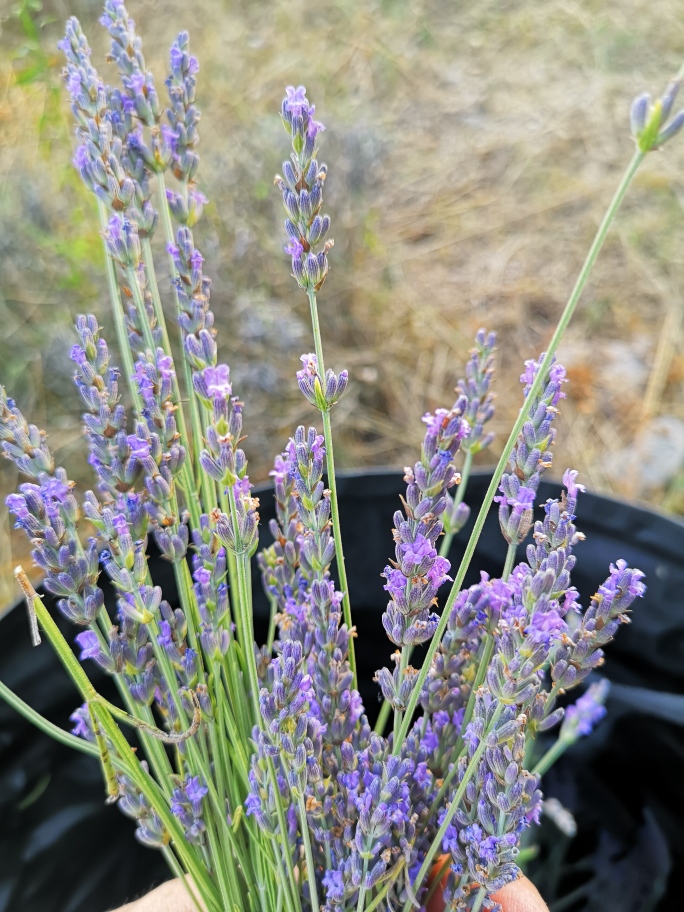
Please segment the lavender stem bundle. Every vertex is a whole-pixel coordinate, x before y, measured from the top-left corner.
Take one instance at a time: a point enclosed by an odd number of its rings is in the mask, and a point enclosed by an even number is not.
[[[329,271],[331,219],[322,212],[327,166],[318,162],[319,123],[303,86],[287,88],[280,112],[292,148],[276,180],[285,208],[286,251],[295,281],[309,300],[314,353],[304,353],[296,377],[301,393],[320,415],[320,427],[298,427],[273,464],[276,517],[269,526],[272,543],[259,549],[259,515],[242,444],[244,405],[219,354],[199,238],[205,197],[198,188],[198,63],[183,32],[171,47],[165,101],[145,63],[140,39],[122,1],[106,0],[103,17],[120,82],[115,88],[102,81],[78,21],[70,18],[61,46],[78,143],[74,164],[97,201],[120,368],[93,314],[76,317],[75,380],[85,406],[83,425],[96,487],[80,495],[46,441],[0,386],[0,436],[4,453],[28,479],[6,503],[33,546],[33,558],[61,612],[81,629],[75,639],[84,662],[94,661],[115,679],[121,706],[100,697],[23,572],[17,571],[30,610],[81,694],[70,734],[43,719],[0,682],[0,696],[51,736],[100,760],[108,799],[134,820],[137,840],[163,852],[174,875],[190,877],[207,912],[366,912],[422,909],[444,875],[447,909],[497,910],[496,892],[519,875],[521,838],[543,811],[540,776],[603,716],[608,683],[598,678],[567,710],[561,696],[587,679],[603,663],[603,651],[644,589],[641,573],[618,559],[584,610],[571,579],[582,534],[574,520],[583,487],[567,469],[560,496],[535,513],[540,476],[549,467],[566,377],[555,355],[619,206],[643,158],[682,129],[684,112],[670,117],[682,72],[657,102],[640,95],[630,117],[636,147],[545,353],[525,363],[521,410],[499,459],[459,567],[450,567],[450,544],[468,520],[467,484],[475,456],[492,442],[494,334],[480,330],[452,405],[424,415],[424,439],[416,463],[405,469],[406,492],[392,520],[393,554],[382,572],[388,601],[382,624],[396,652],[375,677],[385,704],[372,731],[358,690],[353,621],[338,504],[331,413],[350,383],[348,373],[325,368],[317,299]],[[463,589],[463,582],[493,499],[508,548],[500,574]],[[255,555],[272,612],[267,646],[254,644],[251,561]],[[147,566],[150,535],[174,572],[179,600],[170,605]],[[160,221],[171,282],[159,283],[155,267]],[[104,607],[103,571],[117,596],[114,617]],[[411,665],[414,647],[428,647],[420,668]],[[140,747],[136,751],[120,726],[131,729]],[[561,725],[555,743],[543,734]]]

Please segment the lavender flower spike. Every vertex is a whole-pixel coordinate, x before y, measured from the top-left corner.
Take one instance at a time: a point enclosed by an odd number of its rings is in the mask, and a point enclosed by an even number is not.
[[[284,207],[286,212],[285,229],[290,240],[284,251],[291,256],[293,274],[300,287],[308,291],[318,291],[325,280],[328,270],[327,253],[333,245],[333,240],[324,241],[330,227],[330,218],[326,215],[320,215],[323,185],[327,175],[327,165],[317,163],[316,136],[324,129],[323,125],[313,119],[315,108],[309,105],[304,87],[300,86],[296,89],[291,86],[286,88],[286,96],[281,105],[281,119],[292,140],[292,152],[289,161],[282,163],[282,176],[276,176],[275,181],[282,193]]]
[[[551,449],[556,433],[552,423],[558,412],[557,405],[565,396],[560,385],[566,381],[564,367],[552,362],[545,388],[534,402],[525,402],[523,407],[529,415],[509,459],[510,472],[502,476],[500,487],[501,496],[494,498],[499,504],[499,519],[502,532],[509,544],[517,544],[525,538],[531,526],[536,493],[542,474],[552,463]],[[537,373],[541,368],[546,355],[542,355],[538,363],[532,360],[525,361],[525,370],[520,379],[525,384],[524,393],[526,398]]]
[[[582,736],[588,736],[596,725],[606,714],[605,702],[610,689],[610,682],[604,678],[598,682],[590,685],[586,692],[572,705],[566,709],[564,718],[559,734],[560,739],[572,743]]]

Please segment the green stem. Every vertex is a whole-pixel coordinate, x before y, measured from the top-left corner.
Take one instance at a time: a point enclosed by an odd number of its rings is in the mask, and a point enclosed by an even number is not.
[[[307,877],[309,885],[310,897],[311,906],[312,910],[320,910],[320,905],[317,890],[314,860],[303,795],[299,794],[297,798],[301,824],[301,831],[303,840],[307,870]]]
[[[184,333],[179,324],[179,329],[182,353],[181,366],[183,377],[183,384],[190,408],[192,432],[192,443],[195,463],[201,485],[205,512],[209,512],[215,504],[215,496],[212,481],[200,467],[200,455],[202,447],[203,433],[199,404],[194,393],[191,366],[186,355],[184,341]],[[167,247],[175,244],[171,215],[166,194],[164,177],[161,172],[157,174],[159,194],[159,209]],[[172,289],[177,314],[180,318],[181,310],[176,285],[172,281]],[[170,276],[176,278],[176,270],[173,257],[169,252],[168,257]]]
[[[41,598],[33,592],[33,606],[39,623],[64,667],[84,700],[91,705],[104,731],[118,755],[119,764],[139,788],[158,813],[162,822],[173,838],[178,854],[200,890],[205,901],[216,903],[217,898],[214,887],[185,838],[179,824],[169,810],[162,791],[152,777],[145,773],[139,761],[135,758],[131,747],[112,718],[104,702],[92,685],[56,624],[43,604]],[[24,580],[21,585],[25,592],[30,592],[29,580]]]
[[[145,237],[141,242],[148,280],[148,285],[151,291],[156,322],[160,329],[162,341],[162,346],[167,354],[173,358],[173,355],[157,281],[150,239]],[[188,476],[192,481],[193,486],[191,491],[187,492],[188,499],[197,493],[192,462],[189,455],[192,451],[191,446],[195,441],[190,439],[186,424],[182,398],[177,375],[174,369],[172,385],[174,398],[177,408],[175,416],[183,445],[186,446],[190,463]],[[194,453],[194,463],[196,471],[200,471],[198,454]],[[214,503],[210,502],[204,506],[207,513]],[[188,394],[192,395],[192,389]],[[185,360],[182,353],[181,358]]]
[[[502,575],[502,579],[505,583],[507,581],[513,568],[515,560],[517,548],[517,543],[509,543]]]
[[[270,654],[273,648],[273,643],[275,638],[276,626],[277,600],[269,595],[270,608],[268,632],[266,646]]]
[[[466,453],[463,466],[461,473],[461,480],[457,488],[452,509],[460,505],[464,498],[472,467],[473,459],[473,454],[469,449]],[[440,556],[447,557],[449,553],[454,536],[454,532],[446,532],[443,539],[439,552]]]
[[[326,462],[328,483],[331,496],[331,510],[337,569],[340,588],[343,593],[343,619],[350,633],[348,652],[349,665],[353,676],[353,687],[358,688],[351,609],[344,557],[338,504],[331,422],[329,410],[321,410],[326,450]],[[307,295],[309,300],[314,342],[319,374],[324,382],[325,374],[322,343],[315,290],[308,290]]]
[[[4,701],[32,724],[55,740],[69,747],[99,759],[100,753],[96,745],[90,742],[69,733],[46,719],[26,703],[4,684],[0,680],[0,696]]]
[[[459,808],[469,782],[477,770],[481,758],[485,751],[487,735],[494,729],[504,709],[504,704],[499,704],[496,709],[465,771],[463,778],[456,791],[446,811],[442,822],[427,853],[416,878],[412,885],[414,896],[419,891],[423,882],[431,870],[434,857],[441,848],[445,834]],[[403,908],[403,912],[409,912],[412,906],[412,900],[408,899]]]
[[[460,566],[439,623],[426,654],[412,693],[397,743],[393,748],[393,753],[397,754],[406,737],[433,659],[445,631],[452,607],[459,593],[471,561],[491,504],[516,442],[528,417],[527,407],[523,405],[498,462],[477,517]],[[609,229],[630,184],[646,153],[637,150],[623,176],[593,241],[570,296],[547,348],[543,364],[538,371],[528,393],[526,402],[532,402],[541,391],[554,356],[571,319],[597,257],[605,241]]]
[[[568,739],[558,738],[557,740],[541,758],[535,766],[532,772],[536,774],[543,775],[562,755],[574,742]]]
[[[186,495],[185,499],[187,508],[190,514],[191,524],[194,529],[200,529],[200,505],[195,486],[190,459],[185,459],[179,474],[179,478],[182,482],[182,487]],[[127,269],[127,279],[130,286],[142,326],[146,345],[153,357],[156,356],[156,348],[144,306],[143,296],[133,269]],[[179,401],[175,404],[180,405]]]
[[[471,912],[478,912],[481,908],[485,898],[486,894],[486,887],[482,886],[479,890],[476,897],[475,901],[471,909]]]
[[[464,743],[463,735],[472,718],[477,692],[484,680],[494,646],[494,637],[488,633],[483,636],[481,648],[481,654],[475,679],[471,688],[468,701],[460,729],[461,733],[456,742],[453,753],[454,760],[449,771],[445,777],[439,790],[431,806],[430,815],[436,814],[442,805],[443,800],[458,769],[458,762]]]
[[[396,881],[399,873],[405,862],[403,857],[387,876],[382,888],[376,895],[370,904],[366,908],[365,912],[374,912],[378,907]]]
[[[199,904],[196,896],[190,885],[183,869],[171,848],[165,845],[161,850],[167,864],[173,873],[183,884],[188,895],[192,902],[196,912],[203,912]]]
[[[382,735],[384,733],[392,708],[388,700],[384,700],[378,715],[374,730],[377,733]]]
[[[107,283],[120,356],[122,360],[126,383],[136,412],[140,416],[142,409],[140,397],[136,384],[133,379],[134,373],[134,365],[127,332],[120,291],[114,263],[107,251],[103,242]],[[98,211],[102,232],[107,228],[107,211],[103,202],[98,199]]]
[[[408,665],[411,650],[409,646],[403,645],[401,652],[399,682],[399,686],[401,686],[402,678]],[[403,715],[401,710],[395,708],[394,717],[394,727],[393,731],[394,739],[396,740],[402,723]]]
[[[449,853],[442,862],[438,870],[433,873],[431,883],[425,896],[421,901],[425,907],[427,907],[431,898],[439,887],[445,875],[447,870],[452,865],[452,858]]]

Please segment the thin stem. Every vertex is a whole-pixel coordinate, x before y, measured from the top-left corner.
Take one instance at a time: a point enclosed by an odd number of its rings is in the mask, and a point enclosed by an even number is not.
[[[505,583],[507,581],[513,568],[517,550],[517,543],[509,543],[502,575],[502,579]]]
[[[425,897],[421,900],[426,908],[427,907],[431,898],[440,885],[446,873],[452,862],[452,858],[450,854],[447,854],[443,860],[438,870],[432,874],[432,879]]]
[[[368,872],[369,858],[366,856],[363,861],[363,866],[361,879],[361,883],[357,905],[356,912],[364,912],[366,893],[367,892],[365,884],[367,873]]]
[[[146,237],[141,242],[143,254],[148,280],[148,285],[151,291],[156,322],[160,329],[162,345],[167,354],[173,357],[173,353],[167,328],[158,286],[151,246],[150,239]],[[187,430],[181,393],[176,372],[174,371],[172,385],[174,398],[177,408],[175,416],[183,444],[188,447],[188,459],[190,459],[190,449],[191,440]],[[192,479],[193,486],[192,491],[186,492],[189,499],[197,491],[192,464],[189,473]],[[195,452],[194,464],[200,472],[198,456]],[[207,513],[213,504],[209,502],[205,507]],[[185,360],[182,352],[181,359]]]
[[[192,902],[195,909],[199,912],[203,912],[196,895],[189,882],[184,870],[183,869],[171,848],[168,846],[163,846],[161,850],[166,862],[174,875],[182,882],[188,895]]]
[[[274,597],[269,596],[270,609],[269,618],[269,624],[266,645],[269,654],[272,652],[274,639],[275,639],[276,625],[277,601]]]
[[[374,730],[377,733],[382,735],[384,733],[392,708],[390,703],[388,700],[384,700],[378,715]]]
[[[408,665],[410,654],[410,646],[403,645],[401,652],[399,682],[399,687],[401,685],[402,678]],[[399,731],[401,727],[403,715],[400,709],[395,708],[394,717],[394,728],[393,733],[395,741],[398,736]]]
[[[209,512],[215,502],[213,487],[211,480],[200,468],[200,453],[202,448],[203,432],[199,404],[195,395],[192,380],[192,370],[186,354],[184,342],[184,332],[179,324],[179,329],[182,353],[181,362],[181,368],[183,376],[183,384],[190,408],[192,432],[192,443],[195,463],[201,484],[205,511]],[[157,176],[159,193],[159,209],[167,247],[175,244],[171,215],[168,203],[163,173],[159,172]],[[172,289],[177,314],[180,318],[181,310],[176,285],[172,280]],[[176,269],[173,256],[168,253],[169,273],[173,280],[176,275]]]
[[[326,459],[327,475],[331,498],[331,510],[337,569],[340,587],[343,593],[342,607],[344,621],[350,633],[348,651],[349,664],[353,677],[353,688],[358,687],[351,609],[344,557],[338,504],[331,422],[329,410],[321,410],[326,450]],[[319,374],[324,381],[325,376],[322,343],[315,290],[308,290],[307,295],[309,300],[313,334]]]
[[[374,912],[383,900],[390,889],[395,883],[401,869],[405,863],[403,857],[387,876],[382,888],[377,894],[370,904],[366,908],[365,912]]]
[[[439,646],[448,622],[449,615],[459,593],[471,561],[491,504],[518,437],[528,416],[528,409],[524,403],[496,467],[477,517],[460,566],[439,623],[426,654],[415,684],[397,742],[393,748],[393,753],[397,754],[407,735],[410,722],[414,714],[434,656]],[[526,403],[533,401],[540,392],[557,349],[573,315],[592,268],[607,236],[610,226],[633,178],[646,153],[637,150],[626,170],[597,232],[567,303],[547,348],[545,358],[529,390]]]
[[[473,455],[471,451],[466,451],[463,467],[461,473],[461,480],[457,488],[455,496],[453,509],[460,505],[464,498],[472,467],[473,459]],[[446,532],[443,538],[439,553],[443,557],[447,557],[449,553],[454,536],[454,532]]]
[[[139,416],[142,412],[142,407],[139,392],[133,379],[134,369],[132,354],[129,343],[120,291],[114,263],[107,251],[103,242],[107,283],[120,356],[122,361],[127,386],[132,399],[135,411]],[[107,226],[107,211],[103,202],[98,199],[98,211],[101,228],[103,233]]]
[[[547,752],[543,755],[535,766],[532,772],[536,774],[543,775],[563,754],[574,742],[566,738],[559,737]]]
[[[459,808],[469,782],[475,773],[481,758],[485,751],[487,735],[494,729],[504,709],[504,704],[499,704],[495,710],[491,720],[476,749],[465,771],[463,778],[456,791],[445,813],[444,817],[414,881],[412,885],[414,896],[420,889],[422,884],[432,867],[433,859],[442,846],[445,834]],[[403,912],[409,912],[412,905],[412,900],[408,899],[403,908]]]
[[[445,777],[439,790],[433,801],[430,812],[430,816],[437,813],[454,777],[458,771],[458,762],[464,743],[464,734],[472,718],[477,692],[484,680],[494,646],[494,637],[490,634],[484,634],[481,646],[481,654],[475,679],[471,688],[469,698],[464,715],[459,736],[454,747],[453,756],[454,760],[449,771]]]
[[[475,901],[471,909],[471,912],[479,912],[486,895],[486,887],[482,886],[479,890],[476,897]]]
[[[100,753],[96,745],[72,734],[62,729],[45,718],[27,704],[3,683],[0,680],[0,696],[4,701],[32,724],[55,740],[71,748],[99,759]]]
[[[303,796],[299,794],[297,800],[299,810],[301,825],[301,831],[303,840],[307,870],[307,877],[309,885],[310,895],[310,901],[312,910],[320,910],[320,904],[318,898],[317,888],[315,876],[315,867],[310,835]]]
[[[179,475],[185,495],[186,506],[190,514],[191,524],[194,529],[200,529],[200,504],[195,485],[190,459],[185,459],[181,468]],[[143,296],[134,270],[128,268],[127,277],[139,315],[139,319],[143,326],[143,333],[146,345],[153,357],[156,356],[156,346],[152,335],[152,331],[147,318],[144,306]]]

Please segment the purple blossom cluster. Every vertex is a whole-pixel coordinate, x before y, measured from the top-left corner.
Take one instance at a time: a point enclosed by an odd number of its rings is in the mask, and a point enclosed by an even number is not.
[[[325,239],[330,227],[330,217],[320,214],[324,182],[327,176],[327,166],[317,162],[316,136],[326,128],[314,119],[315,107],[307,102],[305,86],[294,87],[288,86],[281,107],[281,119],[292,140],[291,159],[282,164],[282,176],[276,176],[276,183],[281,191],[286,212],[285,229],[290,240],[284,250],[291,258],[293,274],[300,287],[308,292],[319,291],[329,270],[327,254],[334,242]]]
[[[119,370],[110,365],[110,354],[106,341],[100,337],[100,329],[94,315],[80,316],[76,319],[76,328],[81,344],[72,346],[71,357],[77,368],[75,382],[88,411],[82,416],[90,450],[89,462],[94,469],[98,478],[98,488],[103,495],[113,498],[133,490],[140,480],[140,464],[132,458],[127,442],[127,421],[119,390]]]
[[[348,386],[348,373],[345,369],[336,376],[332,370],[327,370],[324,379],[320,375],[317,356],[312,353],[301,355],[302,368],[296,375],[300,390],[310,403],[322,411],[328,411],[342,396]]]
[[[181,824],[185,835],[191,844],[203,844],[205,840],[206,825],[203,818],[203,801],[208,792],[208,787],[202,784],[199,777],[189,775],[183,780],[179,780],[172,793],[171,811]]]
[[[544,389],[534,401],[525,403],[528,417],[509,459],[510,471],[502,476],[500,487],[501,496],[494,499],[499,503],[499,519],[503,535],[510,544],[517,544],[525,538],[531,526],[536,494],[542,473],[552,465],[552,447],[556,432],[552,423],[558,412],[558,404],[564,396],[561,385],[566,381],[564,368],[552,361]],[[543,354],[539,361],[529,360],[525,362],[525,371],[520,378],[526,398],[539,369],[546,369]]]
[[[439,409],[433,414],[426,414],[423,419],[427,427],[422,447],[420,461],[406,469],[405,480],[407,484],[405,503],[406,516],[399,511],[394,514],[395,561],[385,569],[383,574],[387,581],[384,587],[392,598],[383,616],[383,624],[390,639],[399,647],[416,645],[430,639],[437,626],[438,616],[431,612],[439,588],[448,577],[449,561],[438,555],[435,545],[443,530],[442,516],[447,506],[447,491],[457,480],[453,459],[469,429],[463,416],[466,405],[466,397],[460,397],[451,409]]]
[[[494,398],[490,388],[494,374],[493,355],[496,342],[496,334],[481,329],[476,333],[475,344],[465,368],[465,379],[460,379],[456,389],[459,395],[465,396],[468,404],[464,416],[469,428],[469,433],[462,441],[461,448],[470,458],[489,447],[494,437],[492,432],[485,433],[485,426],[494,416]],[[447,507],[443,515],[444,530],[449,535],[455,535],[465,526],[470,514],[470,509],[461,499],[461,489],[457,489],[456,497],[447,496]]]
[[[348,656],[351,632],[342,622],[341,597],[329,575],[329,568],[335,553],[330,521],[330,496],[322,481],[325,452],[324,439],[311,428],[307,431],[301,426],[289,443],[287,450],[276,459],[274,471],[277,519],[270,525],[275,544],[259,553],[259,559],[265,589],[274,600],[279,636],[276,648],[280,649],[289,641],[300,642],[314,688],[315,697],[311,704],[311,711],[321,723],[324,746],[323,765],[326,772],[337,766],[335,751],[348,738],[358,739],[367,728],[363,705],[358,692],[353,686]]]
[[[117,778],[119,784],[120,794],[118,805],[121,811],[136,822],[135,837],[144,845],[151,848],[160,848],[169,844],[171,837],[169,832],[165,829],[159,816],[141,791],[131,779],[124,774],[120,774]],[[147,765],[143,760],[142,764],[147,772]]]
[[[150,170],[136,151],[135,132],[132,119],[137,113],[128,93],[106,86],[90,62],[91,52],[78,20],[71,18],[67,24],[65,37],[58,45],[68,58],[63,77],[71,97],[72,111],[76,119],[79,144],[73,162],[85,184],[112,213],[123,215],[127,225],[135,225],[140,237],[151,237],[156,227],[158,215],[151,201]]]

